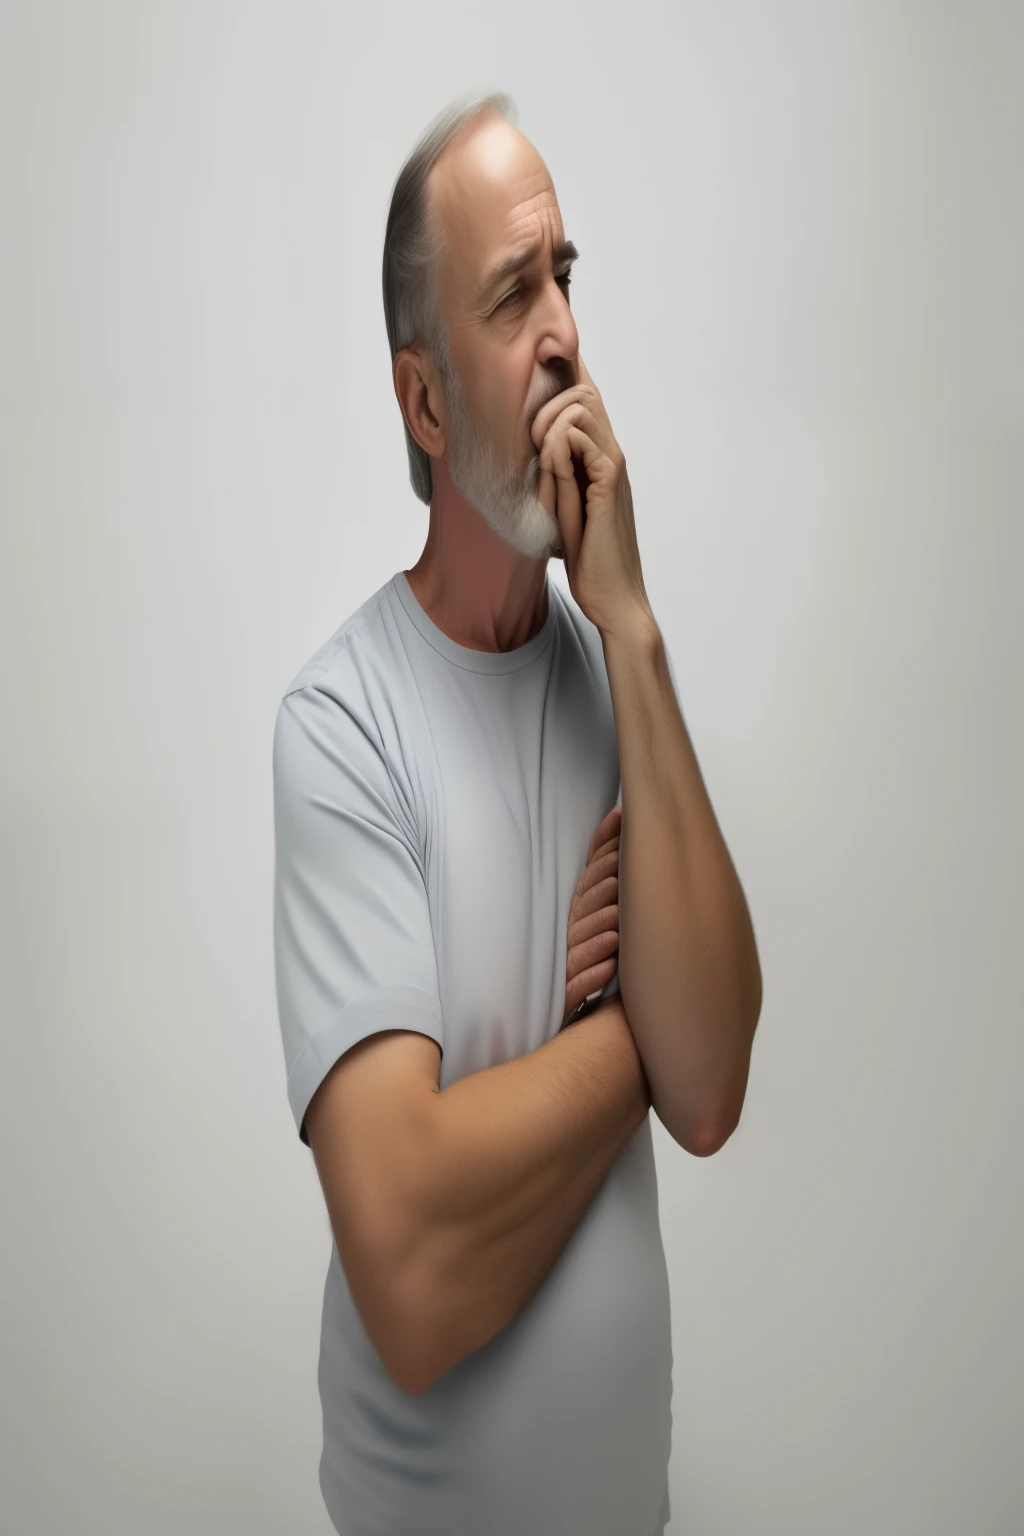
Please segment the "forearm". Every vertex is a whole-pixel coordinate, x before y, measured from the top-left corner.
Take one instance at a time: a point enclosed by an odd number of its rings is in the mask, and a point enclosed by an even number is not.
[[[418,1335],[406,1353],[421,1391],[454,1365],[497,1335],[532,1298],[578,1225],[626,1141],[642,1123],[650,1105],[648,1085],[620,1003],[612,1000],[530,1053],[456,1081],[437,1096],[432,1138],[418,1191],[419,1235],[415,1262],[409,1266],[403,1311]]]
[[[715,817],[675,695],[662,638],[653,618],[617,635],[602,635],[615,719],[622,790],[622,820],[619,850],[619,982],[621,995],[651,1089],[653,1107],[674,1138],[693,1152],[714,1150],[738,1119],[746,1087],[751,1045],[761,1002],[761,979],[752,925],[742,888]]]

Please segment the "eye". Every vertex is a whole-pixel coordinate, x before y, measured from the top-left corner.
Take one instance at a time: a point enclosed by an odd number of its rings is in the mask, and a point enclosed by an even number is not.
[[[522,296],[522,289],[516,288],[503,298],[496,307],[500,309],[505,306],[518,301]],[[571,275],[567,272],[558,276],[556,280],[560,285],[564,283],[567,291],[572,281]]]

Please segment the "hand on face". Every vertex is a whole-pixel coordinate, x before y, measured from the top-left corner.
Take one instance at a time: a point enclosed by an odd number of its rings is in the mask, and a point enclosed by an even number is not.
[[[580,355],[576,357],[577,382],[540,407],[530,432],[539,454],[538,498],[559,524],[570,591],[583,612],[603,633],[610,634],[654,622],[644,585],[633,514],[632,497],[623,454],[613,434],[604,405]]]

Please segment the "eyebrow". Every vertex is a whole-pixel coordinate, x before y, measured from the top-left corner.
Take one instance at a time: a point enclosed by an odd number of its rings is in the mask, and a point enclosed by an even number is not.
[[[485,302],[504,281],[518,273],[536,259],[542,249],[541,243],[537,242],[518,254],[504,258],[491,269],[481,286],[478,295],[480,302]],[[554,265],[572,264],[580,257],[573,240],[565,240],[554,248],[552,255]]]

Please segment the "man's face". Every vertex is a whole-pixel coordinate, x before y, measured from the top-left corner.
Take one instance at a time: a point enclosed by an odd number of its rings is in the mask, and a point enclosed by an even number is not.
[[[442,292],[450,345],[438,360],[448,408],[447,466],[457,490],[508,544],[531,559],[563,554],[558,525],[535,495],[540,461],[529,432],[540,406],[575,383],[578,336],[568,302],[567,273],[575,250],[562,251],[564,236],[556,196],[546,168],[530,142],[501,118],[488,118],[454,141],[434,167],[434,191],[448,241],[442,276]],[[488,281],[498,264],[533,251],[530,261],[516,272]]]

